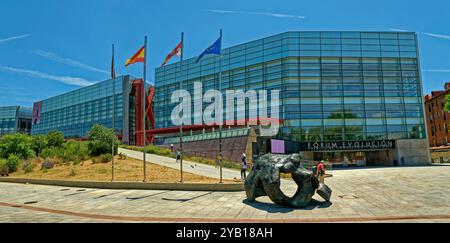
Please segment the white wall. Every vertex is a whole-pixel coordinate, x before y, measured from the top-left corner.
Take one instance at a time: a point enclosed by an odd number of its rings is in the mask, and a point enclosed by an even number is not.
[[[394,157],[398,162],[401,167],[401,158],[404,158],[405,165],[409,166],[412,165],[431,165],[431,160],[428,142],[426,139],[410,139],[406,140],[396,140],[396,148],[395,150],[396,152]]]

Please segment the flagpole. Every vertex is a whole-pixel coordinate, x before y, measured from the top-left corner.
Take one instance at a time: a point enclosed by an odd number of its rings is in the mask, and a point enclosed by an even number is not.
[[[223,161],[222,154],[222,130],[223,114],[223,109],[222,112],[222,117],[221,115],[222,119],[219,123],[219,152],[220,172],[220,182],[218,183],[223,183],[223,175],[222,171],[223,167],[222,162]],[[221,99],[223,102],[222,89],[222,51],[220,50],[219,59],[219,91],[221,95]],[[220,48],[221,50],[222,48],[222,29],[220,29]]]
[[[115,162],[114,158],[115,152],[114,146],[115,136],[115,76],[114,57],[114,52],[115,52],[114,48],[114,44],[112,44],[112,59],[113,57],[112,64],[112,82],[113,88],[112,86],[113,91],[112,102],[112,132],[113,130],[112,139],[112,177],[111,181],[114,181],[114,170]]]
[[[146,119],[146,92],[145,88],[146,78],[147,55],[147,36],[145,36],[144,53],[144,70],[142,88],[142,116],[143,114],[142,121],[142,127],[143,147],[143,169],[144,177],[143,181],[145,182],[147,181],[146,172],[146,153],[145,149],[146,145],[146,123],[145,125]]]
[[[183,118],[181,119],[180,130],[180,173],[181,171],[180,179],[180,183],[183,183],[183,140],[182,142],[183,134]],[[184,32],[182,32],[181,35],[181,47],[180,66],[180,82],[179,80],[180,87],[180,91],[181,93],[183,83],[182,78],[182,72],[183,66],[182,68],[183,62],[184,44]]]

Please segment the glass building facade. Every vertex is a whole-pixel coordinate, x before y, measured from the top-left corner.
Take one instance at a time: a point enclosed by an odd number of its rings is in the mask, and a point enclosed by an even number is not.
[[[47,134],[51,131],[56,130],[63,132],[66,138],[84,138],[94,124],[99,124],[112,128],[113,82],[115,87],[115,130],[117,134],[123,134],[125,129],[129,126],[124,124],[129,120],[123,116],[128,104],[128,96],[130,84],[129,76],[119,76],[114,81],[108,80],[85,87],[38,102],[34,104],[32,131],[32,135],[43,134]]]
[[[29,134],[31,130],[31,123],[32,109],[31,107],[15,106],[5,106],[0,108],[0,136],[5,134],[20,133],[25,133]]]
[[[423,115],[423,109],[417,40],[415,33],[377,32],[288,32],[228,48],[222,50],[222,90],[233,89],[249,90],[253,89],[280,90],[282,107],[280,116],[285,122],[277,137],[288,140],[299,141],[335,141],[389,139],[426,139]],[[183,80],[184,88],[193,94],[193,82],[201,82],[204,90],[219,88],[218,81],[219,65],[218,56],[210,56],[195,64],[195,58],[184,61],[182,67],[177,63],[156,69],[155,128],[173,127],[170,117],[174,104],[169,101],[173,91],[179,88],[179,78]]]
[[[429,152],[427,148],[422,95],[422,90],[417,35],[411,32],[369,32],[340,31],[315,32],[306,32],[288,32],[223,49],[220,69],[218,55],[209,55],[196,64],[196,57],[159,68],[155,70],[155,122],[156,128],[165,128],[174,126],[171,120],[171,113],[176,104],[170,102],[172,93],[179,88],[180,78],[183,82],[183,89],[194,95],[194,82],[200,82],[203,86],[203,93],[210,89],[219,89],[219,72],[223,73],[221,86],[223,94],[227,90],[280,90],[280,118],[284,121],[277,135],[271,138],[299,143],[301,147],[309,147],[310,143],[329,143],[342,149],[349,141],[357,145],[353,151],[376,151],[364,153],[364,160],[380,161],[385,160],[389,164],[422,164],[429,160]],[[382,141],[393,146],[377,153],[378,148],[364,145],[373,141]],[[327,148],[311,154],[310,158],[319,159],[337,156],[326,154]],[[360,153],[350,155],[338,150],[340,160],[345,160],[349,157],[361,157]],[[245,112],[246,118],[252,118],[247,101],[244,110],[237,108],[237,112]],[[194,98],[192,106],[199,101]],[[195,118],[192,112],[192,125]],[[210,104],[203,104],[203,109]],[[224,100],[224,111],[227,106]]]

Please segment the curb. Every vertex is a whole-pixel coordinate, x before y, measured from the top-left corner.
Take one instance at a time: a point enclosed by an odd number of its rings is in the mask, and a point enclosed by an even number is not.
[[[133,182],[111,182],[89,181],[77,181],[55,180],[38,179],[16,178],[4,178],[0,177],[0,182],[9,183],[31,184],[55,186],[88,188],[105,189],[126,189],[133,190],[131,189],[140,190],[163,190],[186,191],[215,191],[230,192],[245,191],[243,183],[235,184],[219,184],[191,183],[155,183]]]

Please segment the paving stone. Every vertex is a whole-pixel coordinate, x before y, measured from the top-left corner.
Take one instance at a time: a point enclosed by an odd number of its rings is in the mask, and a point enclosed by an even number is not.
[[[333,189],[333,195],[329,204],[324,203],[320,197],[315,196],[316,203],[304,209],[290,209],[275,205],[266,197],[259,198],[254,204],[246,202],[244,192],[216,192],[209,194],[202,192],[169,191],[121,190],[111,190],[87,189],[81,192],[79,188],[72,188],[32,185],[0,183],[0,222],[135,222],[134,218],[130,220],[124,219],[101,219],[84,215],[76,216],[50,211],[55,210],[96,215],[134,217],[155,217],[155,222],[166,222],[174,218],[179,221],[204,219],[209,220],[223,219],[228,220],[247,220],[251,219],[264,220],[297,220],[301,221],[309,220],[328,221],[339,218],[353,219],[357,222],[362,218],[407,216],[414,217],[407,222],[450,222],[450,166],[432,166],[428,167],[378,168],[355,170],[344,169],[332,171],[334,177],[327,179],[326,183]],[[286,183],[282,189],[288,191],[295,191],[295,185]],[[28,206],[32,208],[19,208],[2,205],[6,204]],[[33,211],[33,207],[49,210],[45,212]],[[380,220],[375,222],[404,222],[395,220]],[[426,218],[430,215],[441,215],[437,218]],[[23,204],[31,201],[38,201],[33,204]],[[149,219],[143,219],[146,223]]]

